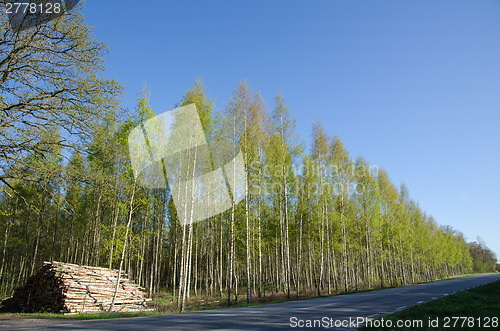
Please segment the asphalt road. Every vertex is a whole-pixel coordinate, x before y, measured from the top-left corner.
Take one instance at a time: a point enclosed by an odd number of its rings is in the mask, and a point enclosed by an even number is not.
[[[435,299],[500,279],[500,273],[495,274],[486,274],[396,288],[304,300],[237,308],[228,308],[205,311],[131,318],[98,320],[32,319],[1,320],[0,329],[17,330],[49,329],[66,330],[194,330],[217,329],[248,330],[263,330],[288,328],[301,329],[300,325],[307,326],[315,320],[319,320],[315,326],[331,328],[337,330],[348,330],[355,329],[362,318],[371,318],[401,310],[407,307]]]

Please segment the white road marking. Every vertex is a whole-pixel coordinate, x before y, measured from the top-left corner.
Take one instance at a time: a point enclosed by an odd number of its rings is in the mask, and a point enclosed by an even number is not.
[[[398,310],[405,309],[406,307],[407,306],[402,306],[395,309]]]
[[[297,310],[306,310],[319,308],[324,307],[335,305],[338,303],[329,303],[331,304],[327,304],[310,307],[300,308]]]
[[[423,301],[418,301],[417,304],[421,304],[425,302]]]
[[[434,297],[430,300],[434,300],[438,298],[437,297]]]

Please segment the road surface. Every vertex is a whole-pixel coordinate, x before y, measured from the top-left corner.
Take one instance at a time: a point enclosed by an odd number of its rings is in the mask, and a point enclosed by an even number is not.
[[[295,329],[304,329],[298,326],[314,325],[314,320],[318,320],[316,326],[323,327],[330,327],[336,330],[351,330],[357,327],[358,319],[371,318],[401,310],[407,307],[435,299],[500,279],[500,273],[493,273],[402,287],[327,297],[237,308],[228,308],[177,314],[171,314],[131,318],[88,320],[48,319],[27,319],[5,320],[0,321],[0,329],[17,330],[31,330],[35,329],[54,330],[192,330],[219,329],[246,330],[263,330],[288,328]]]

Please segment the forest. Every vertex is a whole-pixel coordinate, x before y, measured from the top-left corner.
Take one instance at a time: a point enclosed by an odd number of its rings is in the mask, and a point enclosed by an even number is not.
[[[124,88],[113,79],[103,78],[104,58],[108,50],[85,22],[81,7],[51,22],[22,31],[11,31],[5,18],[1,20],[0,50],[0,297],[7,297],[46,261],[58,261],[123,270],[137,283],[146,288],[150,297],[168,292],[181,312],[191,297],[213,298],[232,304],[239,301],[258,301],[277,293],[289,298],[322,295],[423,282],[474,272],[494,271],[496,258],[483,242],[468,243],[462,233],[448,226],[441,225],[412,199],[406,186],[394,184],[385,170],[372,165],[361,156],[353,158],[339,137],[328,134],[336,128],[325,128],[318,122],[311,129],[311,144],[307,146],[295,131],[295,122],[284,96],[278,92],[270,106],[245,80],[236,86],[231,98],[220,109],[210,97],[203,80],[197,79],[170,109],[195,103],[209,146],[223,140],[235,141],[243,153],[246,173],[245,198],[225,212],[196,223],[182,225],[178,220],[170,189],[145,189],[135,181],[129,155],[128,136],[132,129],[158,114],[149,104],[150,92],[146,85],[133,109],[124,109],[120,101]]]

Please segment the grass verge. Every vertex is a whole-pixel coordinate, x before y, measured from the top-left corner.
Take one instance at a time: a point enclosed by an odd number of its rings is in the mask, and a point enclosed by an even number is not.
[[[488,284],[437,299],[429,302],[414,306],[396,313],[377,318],[373,323],[373,327],[366,327],[361,330],[453,330],[468,329],[466,330],[500,329],[500,280]]]

